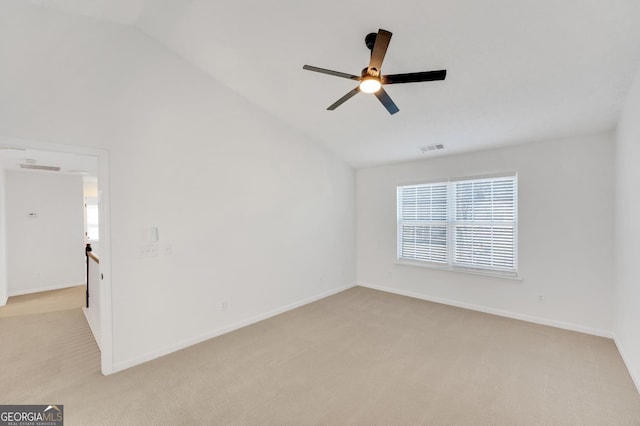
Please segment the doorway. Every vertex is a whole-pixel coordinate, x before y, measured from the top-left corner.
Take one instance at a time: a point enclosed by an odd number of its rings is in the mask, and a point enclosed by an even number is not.
[[[6,210],[11,208],[10,202],[16,198],[7,199],[7,185],[30,173],[27,181],[42,182],[49,180],[59,179],[70,182],[78,182],[82,191],[81,203],[77,206],[82,226],[80,230],[81,245],[78,249],[83,265],[85,261],[82,251],[85,243],[91,242],[99,259],[98,274],[100,281],[96,288],[92,302],[99,311],[92,324],[87,317],[101,352],[101,370],[104,375],[112,372],[112,320],[110,266],[110,239],[108,154],[105,150],[55,144],[44,142],[12,138],[0,137],[0,213],[0,305],[6,303],[7,297],[16,293],[16,288],[11,289],[10,277],[12,266],[14,271],[19,269],[15,259],[9,251],[16,244],[7,245],[8,236],[15,242],[15,234],[19,229],[8,228],[7,217],[10,214],[21,219],[17,222],[29,232],[43,232],[36,229],[52,229],[49,223],[46,227],[41,226],[55,214],[48,210],[51,203],[31,204],[38,207],[27,208],[24,204],[19,212]],[[46,264],[42,270],[23,268],[29,279],[36,282],[46,273]],[[82,284],[86,283],[85,266],[82,270]],[[29,293],[29,287],[38,288],[28,283],[23,294]],[[74,251],[77,244],[74,233],[73,241]],[[48,236],[42,233],[43,240]],[[97,327],[99,335],[94,332]],[[99,217],[99,232],[97,221]]]

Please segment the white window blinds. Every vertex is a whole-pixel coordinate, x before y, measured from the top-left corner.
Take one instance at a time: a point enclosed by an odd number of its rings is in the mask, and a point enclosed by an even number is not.
[[[447,184],[433,184],[431,185],[421,185],[407,186],[398,188],[398,221],[399,257],[401,258],[442,263],[447,263]]]
[[[456,269],[472,269],[487,270],[515,274],[517,269],[517,176],[507,176],[494,178],[470,179],[420,185],[403,186],[397,188],[398,204],[398,259],[416,261],[433,262]]]
[[[516,187],[515,176],[502,178],[469,180],[452,182],[454,212],[452,219],[452,224],[454,236],[453,265],[457,266],[508,271],[515,271],[516,267],[515,249],[516,213]]]

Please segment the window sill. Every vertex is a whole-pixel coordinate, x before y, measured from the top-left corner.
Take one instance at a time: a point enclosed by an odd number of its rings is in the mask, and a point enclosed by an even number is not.
[[[455,272],[468,274],[485,276],[505,279],[517,281],[523,281],[523,278],[516,274],[495,272],[469,269],[457,268],[446,266],[440,266],[436,264],[424,262],[419,262],[405,261],[396,259],[394,263],[398,265],[407,266],[445,271]]]

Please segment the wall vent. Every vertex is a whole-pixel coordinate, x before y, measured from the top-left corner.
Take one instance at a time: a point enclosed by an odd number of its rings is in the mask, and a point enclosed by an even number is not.
[[[60,171],[60,167],[52,166],[37,165],[31,164],[20,164],[20,167],[24,169],[42,170],[49,171]]]
[[[428,152],[431,151],[444,149],[444,145],[442,144],[434,144],[436,145],[422,146],[420,149],[423,154]]]

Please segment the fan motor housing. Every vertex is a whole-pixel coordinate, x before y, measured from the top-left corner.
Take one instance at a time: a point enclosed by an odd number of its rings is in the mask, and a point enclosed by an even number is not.
[[[369,33],[365,38],[365,43],[368,49],[371,50],[372,50],[375,44],[377,33]]]

